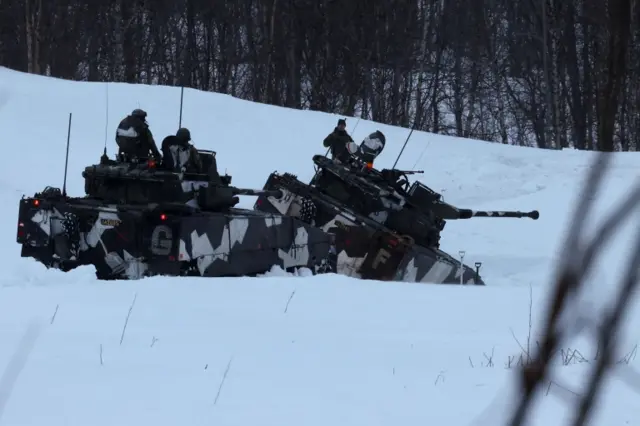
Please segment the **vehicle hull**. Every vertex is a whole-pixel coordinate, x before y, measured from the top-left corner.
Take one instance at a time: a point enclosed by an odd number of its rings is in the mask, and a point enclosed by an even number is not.
[[[333,242],[330,235],[295,218],[264,212],[233,208],[223,212],[198,211],[183,205],[161,206],[154,204],[148,206],[107,204],[91,198],[68,198],[60,196],[48,197],[37,193],[35,197],[21,199],[19,207],[17,241],[22,246],[21,257],[32,257],[48,267],[67,271],[82,265],[94,265],[99,279],[135,279],[156,275],[217,277],[234,276],[249,276],[268,272],[275,265],[287,270],[307,267],[315,273],[332,271],[329,260]]]
[[[284,193],[282,198],[259,196],[254,205],[254,210],[291,217],[295,217],[312,225],[323,231],[334,235],[336,255],[335,264],[337,273],[352,277],[364,279],[442,284],[485,285],[477,271],[438,248],[425,247],[415,243],[412,238],[398,234],[370,217],[365,217],[326,196],[313,187],[298,180],[292,175],[283,176],[273,172],[264,185],[265,190],[279,189]]]

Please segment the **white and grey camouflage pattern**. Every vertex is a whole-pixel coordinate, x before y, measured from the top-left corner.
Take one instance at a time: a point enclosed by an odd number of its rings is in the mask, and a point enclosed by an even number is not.
[[[18,241],[22,246],[22,256],[34,258],[49,267],[69,270],[81,265],[94,265],[99,278],[135,279],[153,275],[190,275],[210,277],[253,275],[269,271],[274,265],[284,268],[308,268],[320,273],[329,268],[328,261],[331,250],[331,239],[329,235],[294,218],[234,208],[225,213],[213,213],[201,212],[188,215],[130,206],[124,210],[115,205],[100,205],[85,199],[72,199],[67,202],[40,200],[37,206],[31,197],[20,201]]]
[[[412,243],[388,230],[384,231],[383,223],[386,218],[386,212],[374,212],[368,217],[381,224],[378,229],[368,226],[363,226],[356,213],[343,208],[337,213],[324,208],[315,202],[316,213],[309,223],[326,232],[335,235],[335,242],[337,258],[336,268],[338,273],[355,278],[445,284],[483,285],[483,282],[476,271],[439,249],[422,247]],[[284,193],[282,198],[260,196],[253,209],[266,212],[272,212],[295,217],[306,221],[310,219],[299,213],[304,205],[313,202],[277,185]],[[263,188],[273,189],[271,176]]]

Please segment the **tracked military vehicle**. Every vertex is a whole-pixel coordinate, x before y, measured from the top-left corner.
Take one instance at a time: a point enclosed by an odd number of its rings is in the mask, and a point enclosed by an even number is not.
[[[19,206],[17,242],[22,245],[21,256],[34,258],[48,267],[67,271],[82,265],[94,265],[98,279],[134,279],[155,275],[220,277],[225,276],[249,276],[269,271],[275,265],[288,269],[306,267],[317,273],[331,270],[328,260],[332,245],[331,236],[319,229],[290,216],[235,208],[239,195],[282,197],[281,190],[265,191],[235,188],[231,184],[231,175],[219,176],[216,168],[214,180],[210,173],[178,173],[163,169],[152,161],[144,163],[131,163],[108,159],[105,152],[100,163],[86,167],[83,173],[86,195],[82,197],[68,197],[65,190],[48,187],[31,197],[23,197]],[[215,151],[198,150],[206,171],[211,169],[215,161]]]
[[[494,218],[539,218],[539,212],[495,211],[479,211],[457,208],[443,201],[441,195],[420,182],[409,183],[408,175],[416,173],[389,169],[378,170],[372,167],[371,158],[365,162],[357,154],[350,157],[349,161],[341,162],[317,154],[313,159],[318,171],[309,184],[301,182],[294,174],[272,172],[264,186],[264,190],[282,190],[282,197],[275,197],[266,193],[258,197],[253,209],[295,217],[335,235],[337,273],[366,279],[451,284],[485,285],[479,273],[481,263],[477,262],[474,269],[464,264],[464,251],[457,259],[440,249],[440,234],[448,220],[459,220],[479,217]]]

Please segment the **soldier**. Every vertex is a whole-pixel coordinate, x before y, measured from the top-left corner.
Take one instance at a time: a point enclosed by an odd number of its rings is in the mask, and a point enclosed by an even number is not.
[[[344,163],[348,162],[351,156],[356,153],[358,148],[351,136],[346,131],[346,119],[340,119],[333,132],[326,137],[323,142],[324,147],[330,148],[333,160]]]
[[[180,128],[177,132],[175,136],[169,136],[164,139],[162,143],[162,149],[164,156],[163,164],[165,168],[179,172],[184,171],[196,173],[202,173],[202,163],[197,149],[190,143],[191,139],[190,131],[186,128]]]
[[[160,161],[162,157],[156,146],[153,136],[146,121],[147,113],[140,109],[134,109],[132,113],[123,119],[118,126],[116,134],[116,141],[119,147],[119,151],[118,156],[125,161],[133,162],[150,158],[150,154],[156,161]]]

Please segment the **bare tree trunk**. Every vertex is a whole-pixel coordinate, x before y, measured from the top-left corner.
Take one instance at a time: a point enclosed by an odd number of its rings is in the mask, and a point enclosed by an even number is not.
[[[598,117],[598,147],[600,151],[609,152],[614,152],[614,137],[615,121],[618,111],[620,94],[626,71],[626,57],[630,34],[631,0],[610,0],[609,7],[609,38],[608,47],[606,81],[600,94],[601,102]]]
[[[27,73],[34,73],[33,62],[33,37],[34,39],[33,30],[32,17],[30,7],[30,0],[25,0],[25,26],[26,32],[27,54]]]
[[[34,64],[34,72],[37,74],[41,74],[40,50],[41,44],[41,30],[42,8],[42,0],[37,0],[37,7],[36,11],[35,24],[33,28],[34,32],[34,43],[35,41],[34,50],[34,54],[33,58]]]
[[[114,25],[114,48],[112,68],[113,77],[115,81],[124,81],[125,77],[125,49],[124,45],[125,33],[124,35],[125,29],[123,11],[123,0],[116,0],[113,6],[113,13],[112,17]]]
[[[41,74],[40,59],[40,50],[41,30],[40,26],[42,14],[42,0],[35,0],[35,4],[31,4],[33,0],[24,0],[25,8],[25,23],[27,51],[27,72],[30,73]]]
[[[546,0],[540,0],[541,4],[542,14],[543,49],[542,53],[543,57],[545,81],[545,87],[546,101],[544,122],[545,130],[545,145],[547,146],[552,145],[553,135],[558,131],[553,129],[553,119],[554,113],[553,109],[554,105],[553,98],[554,87],[550,67],[550,60],[548,35],[549,31],[547,23],[548,21]]]

